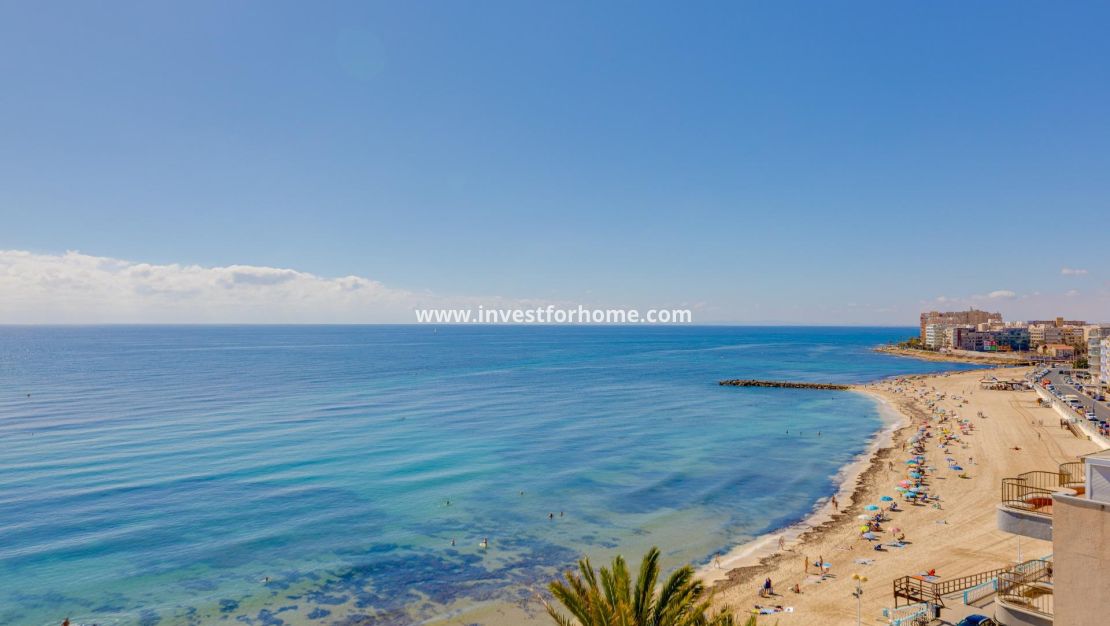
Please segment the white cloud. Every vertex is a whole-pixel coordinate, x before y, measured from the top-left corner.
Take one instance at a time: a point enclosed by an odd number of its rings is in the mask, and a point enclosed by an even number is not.
[[[991,299],[1011,299],[1015,298],[1017,294],[1010,290],[996,290],[989,293],[988,296]]]
[[[1080,295],[1080,291],[1073,289],[1072,290],[1068,290],[1064,295],[1068,297],[1074,297]]]
[[[1085,275],[1089,272],[1085,269],[1078,269],[1066,267],[1061,268],[1061,275]]]
[[[218,267],[172,264],[155,265],[89,255],[72,251],[57,255],[0,249],[0,323],[119,323],[136,322],[159,323],[341,323],[414,322],[413,307],[461,308],[478,306],[535,306],[539,302],[507,300],[500,298],[451,298],[387,287],[380,282],[358,276],[327,278],[291,269],[244,265]]]

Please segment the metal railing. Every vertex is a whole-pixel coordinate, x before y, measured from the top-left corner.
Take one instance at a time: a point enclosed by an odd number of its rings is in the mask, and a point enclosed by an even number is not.
[[[934,610],[932,605],[927,602],[923,602],[892,609],[888,608],[883,608],[883,616],[890,620],[890,626],[923,626],[931,621]]]
[[[941,581],[929,581],[920,576],[906,576],[894,580],[893,586],[896,608],[900,599],[905,599],[908,603],[925,602],[931,602],[939,606],[944,606],[943,597],[975,587],[991,581],[1003,573],[1010,571],[1011,567],[1004,567],[977,573],[962,577]]]
[[[966,590],[963,592],[962,601],[964,605],[971,605],[992,595],[998,590],[998,579],[995,578]]]
[[[1067,479],[1067,475],[1060,471],[1049,471],[1035,470],[1020,474],[1015,478],[1022,481],[1029,486],[1044,489],[1056,489],[1062,486]]]
[[[999,577],[1014,574],[1025,576],[1035,573],[1043,577],[1050,571],[1052,558],[1051,554],[1039,559],[1029,560],[1014,566],[1010,572],[1005,572],[985,582],[965,590],[962,595],[963,605],[969,605],[982,600],[996,593],[999,588]]]
[[[1028,485],[1023,478],[1003,478],[1002,483],[1002,494],[1001,501],[1003,505],[1012,508],[1051,516],[1053,502],[1052,495],[1057,489],[1046,489]]]
[[[1026,571],[1015,571],[1002,574],[998,577],[998,600],[1002,603],[1048,616],[1052,616],[1054,612],[1054,597],[1051,579],[1052,574],[1051,563],[1042,562],[1039,567],[1030,568]]]
[[[1078,492],[1082,492],[1085,479],[1083,463],[1078,461],[1061,464],[1057,471],[1032,471],[1023,473],[1015,477],[1002,479],[1002,503],[1008,507],[1052,516],[1052,494],[1066,488],[1074,489]]]
[[[1085,476],[1084,463],[1080,461],[1062,463],[1059,467],[1060,474],[1062,475],[1062,485],[1070,487],[1080,486],[1085,484]]]

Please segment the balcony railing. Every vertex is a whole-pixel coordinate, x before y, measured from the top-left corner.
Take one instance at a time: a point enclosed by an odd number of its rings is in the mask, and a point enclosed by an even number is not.
[[[1004,478],[1002,482],[1002,503],[1007,507],[1051,516],[1053,503],[1052,494],[1058,490],[1046,489],[1028,485],[1024,479],[1018,478]]]
[[[1001,574],[998,578],[998,598],[1001,603],[1051,617],[1054,613],[1054,600],[1052,578],[1052,567],[1051,562],[1044,562],[1038,567],[1034,567],[1024,571],[1013,571]]]
[[[1052,516],[1052,495],[1068,488],[1079,494],[1084,491],[1084,471],[1082,462],[1071,462],[1060,465],[1058,471],[1029,471],[1012,478],[1003,478],[1001,502],[1007,507]]]

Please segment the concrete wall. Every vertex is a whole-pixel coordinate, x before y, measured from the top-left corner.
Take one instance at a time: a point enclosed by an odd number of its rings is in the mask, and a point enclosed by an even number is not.
[[[1044,514],[1010,508],[1001,504],[997,506],[996,520],[997,528],[1002,531],[1031,538],[1049,541],[1053,541],[1053,517]]]
[[[1097,626],[1109,623],[1110,609],[1110,505],[1072,496],[1054,495],[1053,522],[1054,600],[1055,623],[1064,626]]]
[[[1086,433],[1089,439],[1098,445],[1103,449],[1110,449],[1110,439],[1109,439],[1098,434],[1097,430],[1093,428],[1087,420],[1079,418],[1075,413],[1065,406],[1063,402],[1057,399],[1039,385],[1038,383],[1034,388],[1039,397],[1050,403],[1051,405],[1062,418],[1070,420],[1076,424],[1082,432]]]
[[[1060,622],[1034,612],[1026,611],[1016,607],[1011,607],[999,601],[995,606],[994,619],[1003,626],[1054,626],[1054,624],[1064,624],[1064,622]]]

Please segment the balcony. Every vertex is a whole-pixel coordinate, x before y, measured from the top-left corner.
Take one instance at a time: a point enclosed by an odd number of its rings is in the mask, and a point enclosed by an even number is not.
[[[1032,471],[1021,474],[1016,477],[1003,479],[1001,499],[997,514],[997,525],[1000,530],[1028,537],[1052,541],[1053,494],[1082,495],[1085,490],[1083,482],[1083,466],[1081,462],[1064,463],[1055,471]]]
[[[1051,562],[1043,562],[1040,567],[1029,568],[1023,571],[1017,570],[999,575],[998,581],[996,617],[1003,617],[1005,624],[1019,624],[1033,626],[1046,626],[1053,623],[1054,615],[1054,599]]]

